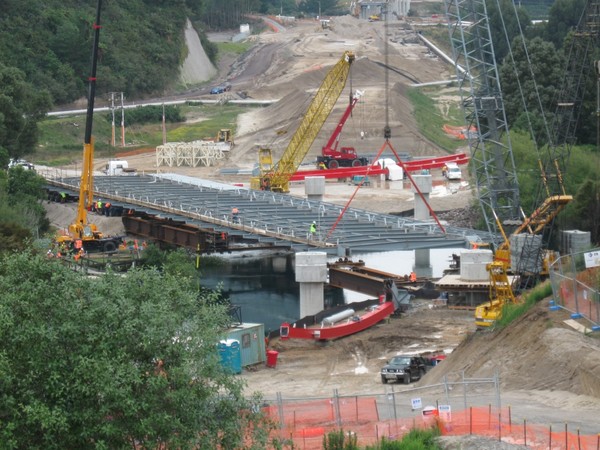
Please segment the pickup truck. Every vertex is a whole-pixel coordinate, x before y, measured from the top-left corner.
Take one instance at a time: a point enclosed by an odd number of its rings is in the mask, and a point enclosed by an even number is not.
[[[405,384],[408,384],[413,381],[418,381],[426,373],[427,367],[427,361],[423,358],[419,356],[403,355],[393,357],[382,369],[380,373],[382,383],[385,384],[389,381],[401,381]]]

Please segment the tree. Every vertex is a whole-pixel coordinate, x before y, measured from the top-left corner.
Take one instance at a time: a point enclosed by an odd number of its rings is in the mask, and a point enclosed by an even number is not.
[[[525,102],[533,126],[534,136],[539,146],[546,143],[548,137],[543,122],[543,117],[549,118],[554,111],[555,105],[556,90],[560,87],[564,64],[560,54],[556,52],[554,45],[539,38],[525,41],[527,51],[525,50],[524,41],[521,37],[517,37],[512,44],[512,58],[506,57],[499,71],[507,120],[511,127],[529,132],[529,121],[526,116],[523,102]]]
[[[545,26],[544,36],[545,40],[553,43],[556,48],[562,48],[565,39],[568,33],[578,25],[582,12],[587,1],[585,0],[556,0],[551,7],[549,13],[548,21]]]
[[[487,10],[488,14],[491,37],[493,44],[495,57],[498,64],[505,58],[509,50],[508,43],[513,41],[517,36],[521,36],[521,30],[524,34],[531,23],[526,8],[519,7],[515,8],[512,1],[508,0],[502,0],[498,3],[494,2],[487,2],[488,7]]]
[[[190,283],[179,276],[161,274],[155,270],[132,270],[125,278],[111,273],[94,280],[70,270],[58,262],[28,252],[3,257],[0,261],[0,289],[3,293],[0,303],[0,438],[4,448],[54,449],[75,448],[182,448],[239,448],[253,444],[264,449],[268,428],[254,404],[243,397],[243,383],[220,365],[216,344],[229,322],[224,307],[212,302],[209,294],[198,300],[196,293],[181,287]]]
[[[30,84],[25,81],[25,76],[20,70],[6,66],[0,63],[0,149],[5,149],[10,158],[19,159],[24,155],[34,151],[38,136],[37,122],[44,118],[51,105],[51,101],[48,92],[36,89]]]
[[[600,241],[600,183],[594,179],[588,179],[579,188],[574,198],[574,209],[573,213],[569,218],[570,224],[582,230],[590,231],[591,242],[596,243]]]

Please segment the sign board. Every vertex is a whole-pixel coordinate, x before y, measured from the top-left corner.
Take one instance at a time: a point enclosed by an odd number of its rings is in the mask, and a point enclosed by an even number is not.
[[[451,405],[438,405],[438,411],[440,419],[444,421],[445,422],[451,422]]]
[[[412,398],[411,401],[412,409],[414,410],[423,408],[422,407],[422,402],[421,398]]]
[[[590,252],[585,252],[584,255],[585,264],[586,268],[596,267],[600,266],[600,251],[594,251]]]
[[[432,406],[427,406],[423,408],[422,413],[423,417],[436,416],[438,415],[438,410],[436,407]]]

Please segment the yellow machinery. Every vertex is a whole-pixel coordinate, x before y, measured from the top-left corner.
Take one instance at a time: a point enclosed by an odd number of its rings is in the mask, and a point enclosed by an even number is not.
[[[70,250],[77,248],[77,243],[81,242],[81,248],[88,252],[96,252],[101,251],[108,252],[116,250],[122,239],[118,237],[105,237],[98,230],[96,225],[88,222],[87,213],[93,202],[93,171],[94,141],[92,135],[93,114],[95,94],[96,77],[100,24],[101,0],[98,0],[96,21],[94,25],[94,41],[93,45],[91,74],[89,80],[89,87],[83,155],[83,160],[76,220],[69,226],[67,234],[59,235],[55,241],[60,245],[65,245]]]
[[[251,188],[285,193],[289,192],[289,181],[304,159],[315,139],[333,108],[344,88],[349,75],[351,65],[355,59],[354,52],[346,51],[341,58],[327,74],[310,105],[299,127],[296,131],[278,163],[273,167],[270,149],[260,148],[259,155],[260,176],[251,178]]]
[[[477,326],[484,327],[490,326],[502,316],[503,309],[506,304],[513,304],[517,302],[513,288],[513,278],[508,274],[511,270],[511,260],[510,241],[506,236],[499,220],[498,225],[504,240],[494,253],[494,261],[486,266],[489,276],[489,301],[481,304],[475,309],[475,321]],[[547,197],[541,206],[522,222],[512,234],[516,235],[526,233],[530,235],[538,235],[544,231],[545,227],[551,224],[556,216],[561,212],[572,199],[571,195],[561,194]],[[542,269],[541,274],[547,274],[549,265],[555,258],[554,251],[544,250],[542,258]],[[517,271],[521,278],[527,275],[525,271]]]
[[[214,142],[218,142],[229,143],[232,147],[234,143],[232,131],[231,129],[222,129],[217,132],[216,141]]]

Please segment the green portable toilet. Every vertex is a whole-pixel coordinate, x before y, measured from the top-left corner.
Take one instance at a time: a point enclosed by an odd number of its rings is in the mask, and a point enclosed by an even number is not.
[[[221,360],[221,365],[227,370],[234,374],[239,374],[242,372],[241,355],[240,345],[239,341],[232,339],[229,339],[220,341],[218,347]]]

